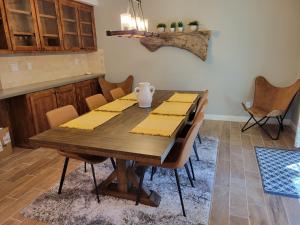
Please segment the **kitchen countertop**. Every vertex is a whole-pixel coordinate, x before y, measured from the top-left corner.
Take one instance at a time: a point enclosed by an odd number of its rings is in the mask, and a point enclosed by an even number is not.
[[[103,74],[91,74],[87,75],[82,75],[65,78],[54,80],[43,82],[22,86],[6,89],[0,90],[0,100],[22,95],[23,95],[34,92],[40,91],[57,87],[78,82],[92,79],[106,76]]]

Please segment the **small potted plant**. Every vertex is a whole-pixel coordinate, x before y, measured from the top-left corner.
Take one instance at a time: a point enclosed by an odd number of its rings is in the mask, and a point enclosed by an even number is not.
[[[171,22],[170,30],[171,32],[175,32],[176,31],[176,27],[177,25],[174,21],[172,24]]]
[[[191,31],[195,31],[198,30],[199,25],[198,21],[193,21],[189,23],[190,29]]]
[[[183,32],[184,28],[183,22],[178,22],[178,30],[179,32]]]
[[[167,25],[163,23],[159,23],[157,26],[158,32],[160,33],[165,32],[166,26]]]

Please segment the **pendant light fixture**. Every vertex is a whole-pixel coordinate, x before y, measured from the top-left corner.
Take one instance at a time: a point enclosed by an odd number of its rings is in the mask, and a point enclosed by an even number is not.
[[[142,1],[140,0],[128,0],[128,3],[127,12],[120,15],[121,29],[122,30],[108,31],[107,32],[107,36],[112,36],[140,38],[148,36],[154,36],[155,34],[151,32],[148,32],[149,23],[148,19],[145,19],[144,16],[142,5]]]

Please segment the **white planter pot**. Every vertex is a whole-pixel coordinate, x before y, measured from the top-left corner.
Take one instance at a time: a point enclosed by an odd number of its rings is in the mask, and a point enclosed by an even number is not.
[[[198,30],[198,26],[196,25],[190,25],[190,30],[193,31],[197,31]]]
[[[178,27],[178,31],[181,32],[183,32],[184,28],[182,27]]]
[[[157,32],[161,33],[165,32],[165,28],[161,27],[160,27],[156,29],[159,31]]]
[[[170,32],[175,32],[175,28],[170,28]]]

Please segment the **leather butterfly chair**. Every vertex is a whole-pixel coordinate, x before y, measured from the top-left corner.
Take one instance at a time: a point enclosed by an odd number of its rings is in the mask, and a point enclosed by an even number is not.
[[[85,100],[88,107],[90,111],[91,111],[98,108],[103,105],[107,103],[107,101],[103,95],[101,94],[97,94],[86,98]]]
[[[122,88],[119,87],[119,88],[114,89],[110,91],[111,95],[113,97],[113,101],[114,100],[118,99],[126,95]]]
[[[61,194],[63,184],[68,165],[69,159],[70,158],[82,161],[91,165],[92,173],[98,202],[100,202],[98,190],[95,173],[94,166],[94,164],[97,164],[103,162],[107,159],[106,157],[94,156],[85,154],[81,154],[68,152],[62,150],[58,150],[59,154],[65,157],[64,167],[62,172],[58,194]],[[50,111],[46,113],[46,115],[50,128],[54,128],[59,126],[62,124],[74,119],[78,117],[78,114],[75,108],[71,105],[66,105],[68,106],[61,107]],[[115,168],[115,164],[113,163],[114,168]]]
[[[177,169],[185,167],[189,179],[192,187],[194,187],[188,167],[188,163],[187,163],[189,159],[191,154],[192,148],[194,142],[201,125],[202,125],[204,118],[204,114],[200,113],[199,117],[197,119],[193,124],[182,142],[176,142],[170,151],[168,155],[164,161],[159,167],[168,169],[172,169],[174,170],[177,186],[181,203],[183,215],[186,216],[182,195],[181,189],[180,182]],[[150,166],[141,163],[137,163],[136,166],[141,168],[141,175],[139,185],[139,189],[137,194],[136,205],[140,204],[139,203],[144,177],[146,166]]]
[[[283,122],[291,105],[292,102],[300,88],[300,79],[292,85],[288,87],[276,87],[271,84],[262,76],[258,76],[255,81],[255,90],[254,97],[253,106],[248,109],[244,103],[242,103],[244,110],[250,114],[250,119],[246,123],[241,130],[243,132],[256,125],[258,125],[270,138],[274,140],[279,140],[280,132],[283,131]],[[273,137],[269,132],[264,126],[270,118],[276,118],[279,125],[277,135]],[[247,127],[247,126],[252,119],[253,119],[255,123]]]
[[[113,101],[113,97],[111,95],[110,91],[113,89],[120,87],[122,88],[125,94],[126,95],[132,92],[133,78],[133,77],[131,74],[126,80],[120,83],[113,83],[109,82],[102,78],[99,79],[99,83],[102,90],[104,96],[108,102],[109,102]]]

